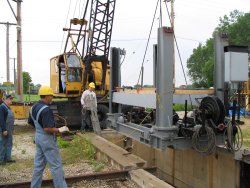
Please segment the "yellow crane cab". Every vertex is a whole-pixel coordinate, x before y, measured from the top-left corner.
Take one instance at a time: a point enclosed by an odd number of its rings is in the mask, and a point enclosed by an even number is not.
[[[50,84],[53,90],[55,98],[56,97],[78,97],[81,95],[82,91],[83,76],[84,68],[82,61],[79,55],[73,52],[68,52],[70,53],[65,53],[61,55],[51,58],[50,63]]]

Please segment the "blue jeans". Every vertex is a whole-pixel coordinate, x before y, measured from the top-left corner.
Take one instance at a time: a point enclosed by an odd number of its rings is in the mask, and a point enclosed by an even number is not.
[[[0,135],[0,163],[5,163],[6,161],[7,146],[7,136]]]
[[[8,134],[7,139],[7,147],[6,156],[6,160],[9,161],[11,160],[11,156],[13,143],[13,137],[12,133],[10,134]]]

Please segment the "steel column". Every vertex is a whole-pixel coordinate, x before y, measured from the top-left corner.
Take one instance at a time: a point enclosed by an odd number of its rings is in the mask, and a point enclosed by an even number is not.
[[[111,48],[110,55],[111,58],[110,63],[110,82],[109,99],[109,113],[114,113],[119,112],[121,111],[120,106],[120,104],[118,104],[112,103],[113,97],[113,93],[116,87],[121,87],[121,81],[120,60],[120,56],[123,53],[121,49],[117,48]]]
[[[215,53],[214,58],[215,56],[214,74],[214,83],[215,95],[222,101],[224,101],[224,97],[225,85],[224,86],[225,78],[225,64],[224,51],[224,47],[227,46],[228,46],[228,39],[226,34],[222,34],[218,32],[215,32],[214,35],[214,49]]]
[[[172,121],[173,111],[172,107],[173,103],[173,82],[174,60],[174,48],[173,43],[174,45],[173,39],[174,41],[173,29],[171,28],[163,27],[158,29],[158,43],[157,58],[158,58],[156,70],[157,70],[156,79],[156,126],[161,129],[164,128],[171,127],[172,125]]]

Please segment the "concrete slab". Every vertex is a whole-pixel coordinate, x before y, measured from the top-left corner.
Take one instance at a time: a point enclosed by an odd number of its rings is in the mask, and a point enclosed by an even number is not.
[[[139,170],[132,170],[129,172],[131,180],[133,181],[142,188],[174,188],[173,186],[161,180],[155,176],[146,171],[142,169],[137,169]]]
[[[116,145],[97,135],[92,133],[88,133],[90,134],[78,134],[90,140],[91,142],[97,150],[97,152],[101,153],[102,154],[97,154],[97,156],[102,157],[101,155],[103,155],[107,156],[108,159],[106,159],[115,165],[119,166],[120,169],[132,169],[145,167],[147,166],[147,162],[139,157],[133,154],[128,152],[124,149]]]

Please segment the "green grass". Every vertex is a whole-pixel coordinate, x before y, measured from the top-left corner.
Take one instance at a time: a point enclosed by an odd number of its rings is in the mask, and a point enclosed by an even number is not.
[[[185,105],[183,104],[173,104],[173,109],[176,111],[185,111]],[[189,111],[193,110],[192,109],[191,105],[187,105],[187,110]]]
[[[57,140],[57,141],[59,148],[65,148],[70,147],[70,142],[61,138],[62,137],[58,137]]]
[[[104,164],[95,160],[91,160],[90,163],[94,168],[95,173],[96,172],[100,172],[104,167]]]
[[[40,100],[40,96],[35,94],[29,94],[31,95],[27,94],[23,94],[23,98],[24,102],[36,102]],[[67,98],[55,98],[52,100],[56,101],[67,100]],[[16,96],[13,101],[16,102],[18,102],[18,100]]]
[[[250,140],[244,140],[243,143],[244,146],[248,148],[250,148]]]
[[[63,142],[61,138],[58,138],[58,144],[61,149],[61,153],[64,163],[69,164],[79,161],[83,159],[88,160],[94,160],[96,151],[92,144],[91,145],[90,141],[84,138],[78,136],[74,136],[73,140],[71,141],[67,141],[63,140]]]
[[[246,147],[250,148],[250,129],[248,128],[244,129],[242,129],[243,141],[243,145]]]
[[[250,130],[248,129],[243,129],[242,132],[244,140],[245,139],[250,141]]]
[[[63,138],[58,137],[58,139],[57,141],[60,148],[63,161],[64,164],[70,164],[83,160],[88,160],[90,165],[93,166],[94,170],[94,171],[98,172],[102,170],[103,169],[105,165],[104,164],[100,162],[95,160],[95,157],[96,151],[91,142],[87,139],[82,137],[76,136],[75,135],[72,141],[69,141],[63,140]]]

